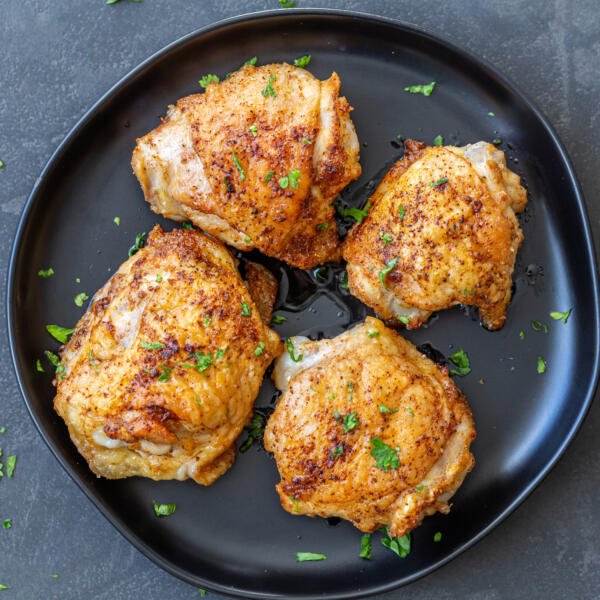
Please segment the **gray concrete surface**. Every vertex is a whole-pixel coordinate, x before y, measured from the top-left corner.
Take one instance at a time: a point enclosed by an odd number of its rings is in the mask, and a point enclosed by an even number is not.
[[[5,280],[8,255],[19,214],[38,174],[55,146],[101,94],[148,55],[190,30],[231,15],[277,7],[278,0],[145,0],[139,4],[126,0],[109,7],[101,0],[28,0],[20,2],[0,1],[0,158],[7,164],[0,172],[0,304],[4,316]],[[19,455],[15,479],[0,481],[0,519],[13,518],[13,528],[0,531],[0,583],[12,586],[1,598],[38,599],[120,599],[168,600],[200,597],[196,589],[163,572],[129,545],[91,505],[47,450],[29,418],[16,385],[6,341],[5,317],[0,322],[4,342],[0,348],[0,424],[8,429],[0,438],[5,454]],[[536,101],[556,127],[571,156],[584,190],[596,243],[600,232],[600,162],[598,137],[600,129],[600,19],[597,0],[498,0],[494,2],[420,0],[322,1],[298,0],[297,5],[355,9],[393,17],[438,33],[493,63]],[[582,429],[562,461],[523,506],[482,542],[431,576],[381,598],[493,600],[520,598],[600,598],[600,515],[597,505],[600,477],[597,461],[600,449],[600,405],[597,401]]]

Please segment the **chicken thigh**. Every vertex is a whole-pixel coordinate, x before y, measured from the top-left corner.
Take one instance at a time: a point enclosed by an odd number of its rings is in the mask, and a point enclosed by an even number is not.
[[[410,343],[371,316],[365,322],[333,339],[307,342],[295,337],[288,340],[288,353],[278,359],[274,372],[275,383],[283,393],[267,425],[264,436],[265,449],[273,452],[282,481],[276,485],[283,508],[290,513],[326,517],[336,516],[349,520],[362,531],[371,533],[385,524],[391,536],[402,536],[436,511],[447,513],[451,507],[448,502],[475,463],[469,447],[476,434],[471,412],[464,398],[449,377],[447,371],[424,356]]]
[[[343,253],[347,263],[349,290],[391,324],[402,323],[411,329],[418,327],[428,319],[432,312],[460,304],[478,306],[484,326],[491,330],[503,327],[511,295],[512,277],[517,251],[524,238],[515,214],[524,210],[528,198],[519,177],[507,168],[504,153],[489,143],[481,142],[463,147],[432,147],[410,140],[406,144],[406,155],[388,172],[370,199],[371,206],[368,216],[351,230],[344,244]]]
[[[250,416],[266,368],[282,348],[278,335],[266,326],[253,299],[237,271],[235,260],[221,243],[197,231],[178,229],[166,234],[157,226],[150,234],[147,245],[126,261],[97,294],[61,353],[61,365],[56,378],[55,409],[67,425],[72,440],[95,474],[112,479],[132,476],[183,480],[189,478],[208,486],[231,466],[235,456],[235,441]]]
[[[349,113],[351,109],[344,97],[339,97],[340,79],[334,72],[327,81],[320,81],[304,69],[284,64],[273,64],[259,67],[245,66],[222,82],[208,84],[205,93],[187,96],[170,108],[162,124],[137,141],[132,160],[133,169],[153,210],[176,221],[188,220],[228,244],[245,251],[257,248],[262,252],[300,268],[309,268],[326,261],[337,261],[340,257],[339,240],[332,202],[341,189],[360,175],[358,140]]]

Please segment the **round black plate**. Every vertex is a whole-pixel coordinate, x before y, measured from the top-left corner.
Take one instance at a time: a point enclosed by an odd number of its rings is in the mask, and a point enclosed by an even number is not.
[[[524,499],[561,455],[583,419],[595,387],[598,362],[598,291],[592,246],[581,194],[570,164],[558,139],[538,110],[491,68],[451,45],[414,28],[370,16],[309,10],[257,14],[230,20],[193,33],[158,53],[118,84],[92,108],[56,151],[31,194],[15,240],[9,277],[8,314],[12,352],[21,388],[35,423],[59,461],[101,511],[139,549],[170,572],[197,585],[248,598],[351,598],[380,592],[408,582],[443,564],[487,533]],[[376,533],[372,561],[359,559],[360,533],[346,522],[333,526],[324,520],[290,516],[281,509],[273,486],[278,478],[273,460],[259,447],[239,456],[231,470],[208,489],[189,482],[156,482],[140,479],[110,481],[94,477],[68,438],[66,428],[53,411],[50,368],[43,374],[34,371],[34,361],[57,344],[44,332],[46,322],[72,326],[83,312],[71,300],[79,291],[95,292],[124,259],[136,233],[149,230],[155,222],[173,227],[150,212],[128,163],[136,138],[156,126],[168,103],[199,90],[197,82],[204,73],[226,74],[256,54],[261,63],[288,61],[310,52],[312,72],[323,79],[336,69],[351,105],[362,147],[363,177],[342,194],[345,201],[362,203],[383,170],[401,155],[396,134],[431,142],[438,133],[454,144],[501,138],[512,168],[521,174],[529,192],[529,205],[522,221],[525,237],[515,272],[515,291],[505,328],[492,334],[459,309],[443,312],[426,328],[406,335],[417,344],[429,343],[446,355],[462,347],[471,355],[473,372],[458,382],[472,405],[479,434],[472,448],[478,463],[456,496],[451,515],[430,517],[414,533],[412,554],[402,560],[381,546]],[[266,261],[281,276],[280,308],[289,320],[279,328],[281,334],[335,335],[365,316],[364,308],[340,290],[335,269],[311,273],[288,269],[273,261]],[[404,86],[435,81],[439,84],[431,97],[403,93]],[[173,517],[156,519],[151,500],[178,503]],[[295,563],[296,551],[326,552],[328,559],[318,563]],[[575,308],[566,326],[549,318],[549,311]],[[267,381],[257,405],[268,406],[273,397],[273,386]],[[38,277],[37,270],[52,266],[57,274],[47,280]],[[548,333],[532,331],[532,319],[549,324]],[[546,374],[535,372],[538,355],[548,363]],[[432,542],[435,531],[443,532],[442,542]]]

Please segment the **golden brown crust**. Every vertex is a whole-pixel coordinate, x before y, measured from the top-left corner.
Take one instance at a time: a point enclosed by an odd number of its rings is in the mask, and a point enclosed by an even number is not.
[[[526,196],[517,176],[506,168],[503,154],[491,145],[480,143],[463,149],[451,147],[431,147],[409,140],[405,157],[392,167],[372,196],[369,215],[352,229],[344,242],[343,255],[348,262],[349,290],[389,322],[402,320],[408,328],[418,327],[435,311],[459,304],[477,305],[486,328],[494,329],[502,327],[511,293],[512,275],[516,254],[523,236],[513,210],[524,209]],[[392,269],[385,276],[385,288],[379,273],[391,263]],[[479,157],[476,164],[469,156],[469,152]]]
[[[333,339],[302,343],[296,348],[304,359],[291,367],[300,371],[292,377],[266,427],[264,439],[266,449],[274,453],[281,479],[277,489],[283,507],[290,513],[325,517],[336,516],[349,520],[362,531],[371,532],[386,524],[394,537],[403,535],[433,511],[449,511],[448,501],[475,463],[468,447],[476,436],[471,412],[464,398],[449,377],[447,371],[420,354],[414,346],[387,328],[377,319],[367,318],[366,322]],[[381,470],[371,452],[375,437],[397,451],[400,465]],[[287,359],[284,354],[276,366],[276,383],[282,385],[282,367]],[[354,414],[358,425],[348,430],[344,425],[347,414]]]
[[[226,470],[233,460],[235,441],[252,410],[265,369],[282,348],[278,335],[264,324],[258,310],[236,268],[234,259],[221,243],[197,231],[178,229],[165,234],[157,225],[148,237],[148,244],[121,266],[118,271],[96,295],[89,310],[84,314],[61,354],[66,376],[56,378],[55,409],[67,424],[71,438],[96,474],[109,478],[143,476],[155,479],[192,479],[207,485]]]

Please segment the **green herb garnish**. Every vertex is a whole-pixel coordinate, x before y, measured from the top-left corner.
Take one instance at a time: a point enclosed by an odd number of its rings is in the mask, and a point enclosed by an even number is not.
[[[279,3],[281,7],[286,8],[291,8],[295,6],[296,0],[279,0]]]
[[[8,478],[12,478],[13,476],[16,465],[17,457],[16,455],[11,455],[7,457],[6,462],[6,474]]]
[[[38,276],[43,277],[41,278],[46,278],[50,277],[55,273],[52,267],[51,267],[47,269],[40,269],[38,272]]]
[[[201,597],[205,597],[207,595],[207,591],[203,588],[198,588],[198,592]]]
[[[265,184],[269,183],[269,182],[273,176],[274,175],[274,171],[269,171],[265,177],[264,182]]]
[[[367,559],[371,559],[372,553],[372,548],[371,537],[369,533],[362,535],[361,539],[360,554],[359,553],[360,558]]]
[[[214,74],[205,74],[199,81],[199,85],[205,90],[207,86],[212,83],[218,83],[220,80],[218,76]]]
[[[463,377],[467,375],[471,372],[470,359],[468,355],[465,350],[459,349],[458,351],[448,357],[451,362],[458,368],[456,369],[451,369],[450,373],[458,376]]]
[[[407,325],[408,325],[410,321],[410,317],[407,315],[400,315],[398,318],[398,319],[402,324]]]
[[[435,188],[440,186],[448,182],[448,178],[446,177],[444,177],[440,179],[429,184],[430,187]]]
[[[157,350],[161,349],[165,347],[165,344],[160,342],[142,342],[141,345],[142,348],[148,350]]]
[[[344,447],[343,443],[339,443],[330,454],[330,458],[336,458],[341,455],[342,455],[344,451]]]
[[[547,368],[547,364],[544,359],[540,356],[538,356],[537,361],[537,373],[539,374],[543,374],[546,372]]]
[[[12,526],[12,519],[8,518],[4,520],[2,524],[3,529],[10,529]]]
[[[240,175],[241,182],[245,180],[245,173],[243,168],[234,150],[233,155],[233,161]]]
[[[48,359],[51,364],[55,367],[55,374],[62,379],[64,379],[66,371],[66,367],[61,364],[59,357],[55,354],[49,351],[45,351],[44,353]]]
[[[257,127],[256,125],[252,125],[248,128],[251,133],[252,133],[253,137],[256,137],[257,135]]]
[[[55,339],[64,345],[67,342],[68,336],[72,334],[74,330],[73,328],[65,328],[61,326],[53,324],[48,324],[46,327],[47,332]]]
[[[522,329],[519,333],[519,336],[520,340],[524,340],[525,338],[525,333]]]
[[[368,337],[371,338],[379,337],[380,333],[378,331],[374,330],[370,331],[367,334]]]
[[[270,76],[269,76],[267,84],[261,93],[263,97],[271,96],[272,97],[276,97],[277,95],[272,85],[276,80],[276,76],[272,75]]]
[[[240,453],[245,453],[250,448],[254,442],[260,441],[264,435],[265,419],[259,412],[255,412],[250,423],[246,428],[248,436],[239,449]]]
[[[258,58],[257,56],[254,56],[248,60],[245,62],[244,62],[243,66],[252,66],[256,65]]]
[[[248,303],[244,302],[241,302],[241,314],[242,316],[247,317],[251,316],[251,309]]]
[[[42,366],[40,359],[36,359],[35,364],[35,368],[37,372],[43,373],[45,372]]]
[[[182,223],[182,228],[186,230],[194,230],[194,227],[192,223],[188,221],[186,221]]]
[[[147,232],[143,232],[137,234],[133,245],[128,252],[129,258],[135,254],[145,245],[147,237]]]
[[[257,356],[261,356],[264,352],[266,345],[264,342],[260,341],[257,346],[254,350],[254,354]]]
[[[317,224],[317,229],[321,231],[329,229],[328,228],[330,223],[324,222],[322,223]]]
[[[169,381],[172,372],[172,368],[169,367],[165,365],[162,365],[158,379],[159,382],[165,382]]]
[[[295,351],[294,344],[291,338],[287,338],[286,343],[286,348],[290,357],[291,358],[293,362],[300,362],[303,358],[303,354],[301,354],[295,355]]]
[[[319,553],[305,552],[296,552],[296,558],[297,562],[316,561],[325,560],[327,557],[327,555]],[[280,3],[291,1],[289,0],[280,0]],[[293,3],[289,6],[293,6]]]
[[[337,203],[336,208],[341,217],[345,219],[352,218],[355,222],[360,223],[368,216],[370,206],[370,202],[369,200],[363,209],[353,207],[344,207]]]
[[[400,466],[400,462],[397,451],[398,453],[399,448],[393,448],[384,443],[378,436],[370,440],[371,452],[371,456],[375,459],[377,467],[386,472],[389,468],[396,469]]]
[[[384,289],[388,289],[386,285],[386,279],[389,273],[395,268],[399,261],[399,257],[396,257],[385,264],[387,266],[379,271],[379,279]]]
[[[164,517],[172,515],[176,510],[176,504],[172,503],[162,503],[160,504],[153,500],[153,506],[156,517]]]
[[[114,217],[113,222],[118,226],[120,226],[121,220],[119,216],[115,216],[117,217]]]
[[[497,146],[502,144],[502,139],[498,138],[496,138],[492,140],[492,144],[493,144]]]
[[[401,537],[391,537],[386,526],[385,532],[386,536],[382,538],[381,542],[383,546],[391,550],[401,558],[404,558],[410,554],[411,550],[411,536],[410,532]]]
[[[392,236],[390,234],[386,232],[380,231],[379,234],[379,240],[380,238],[383,242],[384,240],[385,245],[389,245],[393,240]]]
[[[441,135],[437,135],[434,139],[433,143],[435,147],[436,146],[443,146],[444,141],[444,137]]]
[[[281,315],[274,315],[272,319],[272,323],[275,324],[281,324],[287,321],[287,319],[285,316]]]
[[[434,542],[440,542],[442,539],[442,533],[438,531],[438,532],[435,533],[433,539]]]
[[[433,81],[428,84],[413,85],[404,88],[404,91],[408,92],[412,94],[421,94],[427,97],[431,95],[435,88],[437,82]]]
[[[352,412],[343,416],[342,420],[342,424],[345,431],[347,433],[359,427],[359,421],[357,417],[356,412]]]
[[[550,317],[555,320],[560,320],[563,324],[567,324],[568,319],[572,312],[573,308],[571,308],[564,312],[554,311],[550,313]]]
[[[294,189],[298,189],[298,180],[301,174],[299,171],[294,169],[290,171],[289,176],[289,182],[290,186]]]
[[[305,55],[299,58],[295,59],[294,60],[294,66],[302,68],[304,68],[310,64],[311,60],[311,55]]]
[[[90,298],[89,297],[86,293],[82,292],[81,292],[74,297],[74,302],[76,306],[81,307],[83,306],[84,302],[88,300]]]
[[[404,206],[400,205],[398,211],[400,220],[404,220],[406,212]]]
[[[533,320],[532,322],[531,320],[531,326],[534,331],[539,332],[548,333],[548,326],[545,324],[537,320]]]
[[[381,414],[391,414],[397,412],[398,412],[399,408],[391,409],[389,408],[383,404],[379,404],[379,410]]]

